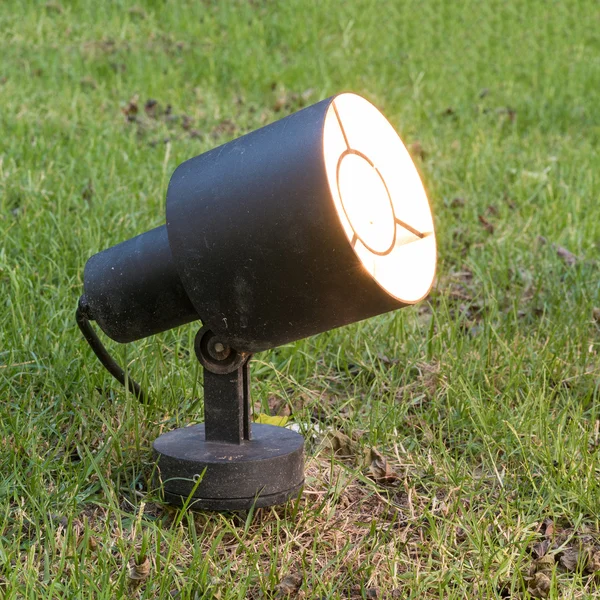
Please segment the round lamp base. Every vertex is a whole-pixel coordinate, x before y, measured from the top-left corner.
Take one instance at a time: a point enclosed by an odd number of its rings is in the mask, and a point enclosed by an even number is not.
[[[206,441],[204,423],[167,432],[155,440],[153,448],[165,499],[168,503],[179,506],[184,505],[196,510],[246,510],[252,507],[262,507],[281,504],[298,495],[304,483],[303,436],[284,428],[262,424],[252,424],[252,439],[239,445],[224,442]]]

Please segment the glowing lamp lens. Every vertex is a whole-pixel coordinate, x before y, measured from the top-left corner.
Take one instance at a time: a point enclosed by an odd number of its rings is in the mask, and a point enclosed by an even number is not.
[[[329,186],[336,210],[349,242],[363,265],[379,285],[391,295],[404,303],[414,303],[426,296],[431,287],[435,273],[436,245],[432,217],[428,200],[417,170],[404,145],[387,119],[370,103],[363,98],[353,94],[343,94],[336,97],[327,113],[324,134],[324,156]]]

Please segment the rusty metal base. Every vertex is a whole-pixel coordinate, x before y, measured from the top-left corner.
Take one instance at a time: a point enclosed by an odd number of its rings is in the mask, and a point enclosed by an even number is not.
[[[215,510],[219,511],[240,510],[281,504],[298,495],[304,483],[303,436],[282,427],[260,424],[252,424],[252,439],[238,444],[206,441],[204,423],[175,430],[162,435],[154,441],[153,448],[165,499],[168,503],[181,506],[185,504],[195,510]]]

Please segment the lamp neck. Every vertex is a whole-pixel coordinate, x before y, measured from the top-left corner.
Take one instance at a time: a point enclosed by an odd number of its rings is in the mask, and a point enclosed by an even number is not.
[[[251,439],[250,403],[249,358],[245,363],[233,372],[226,374],[218,374],[204,368],[204,399],[205,421],[205,433],[207,442],[224,442],[238,445]]]
[[[197,358],[204,368],[204,384],[205,438],[207,442],[223,442],[239,445],[251,439],[249,362],[251,357],[249,353],[238,352],[223,342],[207,327],[203,327],[196,336],[194,345]]]

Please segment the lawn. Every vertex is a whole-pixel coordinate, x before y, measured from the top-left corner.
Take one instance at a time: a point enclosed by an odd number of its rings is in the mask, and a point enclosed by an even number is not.
[[[375,1],[252,0],[123,2],[5,0],[0,3],[0,592],[3,598],[356,598],[600,598],[600,6],[595,0]],[[349,90],[365,95],[386,114],[406,142],[423,177],[434,210],[439,250],[438,279],[427,302],[282,347],[254,357],[252,394],[256,413],[288,416],[307,436],[306,487],[301,497],[285,506],[235,514],[191,513],[166,507],[152,478],[151,442],[162,432],[202,420],[200,372],[191,352],[197,323],[126,346],[107,344],[151,392],[152,402],[144,407],[109,377],[86,346],[73,321],[85,260],[94,253],[164,222],[165,194],[170,175],[180,162],[332,94]]]

